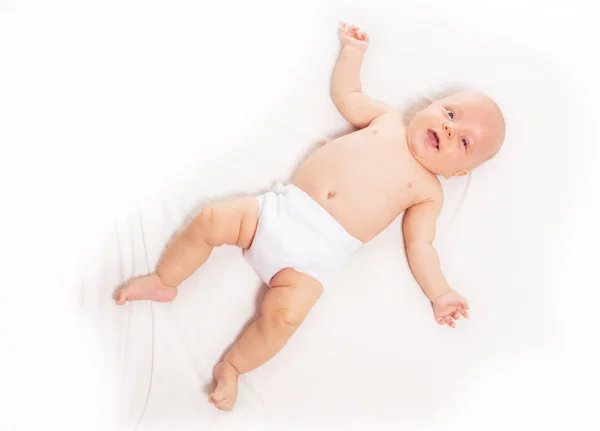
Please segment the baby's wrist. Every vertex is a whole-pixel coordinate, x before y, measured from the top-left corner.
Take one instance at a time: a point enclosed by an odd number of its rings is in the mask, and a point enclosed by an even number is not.
[[[433,303],[434,303],[440,298],[444,295],[452,291],[452,289],[451,288],[447,288],[449,289],[441,293],[436,293],[434,296],[430,297],[430,301]]]
[[[344,50],[351,51],[355,51],[361,55],[364,55],[366,48],[364,49],[362,49],[355,45],[351,43],[346,43],[343,48]]]

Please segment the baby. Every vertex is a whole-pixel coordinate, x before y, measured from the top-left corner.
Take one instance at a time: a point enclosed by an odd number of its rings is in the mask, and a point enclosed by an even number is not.
[[[388,227],[404,211],[402,224],[406,251],[412,273],[431,303],[436,323],[453,328],[461,315],[468,319],[468,303],[461,295],[451,289],[440,268],[440,263],[433,245],[437,219],[442,207],[443,195],[438,175],[448,178],[462,175],[494,156],[503,143],[505,126],[502,113],[493,100],[477,92],[460,92],[432,103],[406,125],[401,113],[386,104],[373,100],[361,92],[360,71],[363,56],[368,46],[368,36],[357,27],[342,25],[338,32],[343,47],[335,68],[332,84],[332,99],[343,117],[359,130],[329,142],[312,154],[300,168],[290,184],[280,185],[259,197],[244,197],[214,204],[202,209],[168,246],[152,274],[129,281],[117,290],[115,300],[118,305],[134,300],[172,301],[177,296],[177,287],[207,260],[214,247],[226,244],[241,247],[245,257],[269,288],[260,309],[260,315],[212,370],[216,385],[208,400],[220,410],[232,410],[237,398],[238,377],[264,364],[281,350],[303,321],[322,293],[324,285],[344,264],[349,255]]]

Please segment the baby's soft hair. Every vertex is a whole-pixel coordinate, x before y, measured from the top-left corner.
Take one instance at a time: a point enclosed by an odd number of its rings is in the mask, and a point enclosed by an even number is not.
[[[462,84],[448,84],[441,87],[431,89],[416,97],[411,98],[407,100],[401,110],[403,117],[406,121],[407,126],[412,121],[418,112],[424,109],[436,100],[442,99],[456,93],[463,91],[474,90]]]

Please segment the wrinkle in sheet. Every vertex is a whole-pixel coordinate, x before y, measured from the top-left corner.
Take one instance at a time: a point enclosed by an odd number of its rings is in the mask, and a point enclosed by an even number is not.
[[[153,303],[150,301],[151,338],[152,342],[151,347],[151,357],[150,374],[148,383],[148,387],[145,400],[144,405],[136,425],[136,431],[141,424],[147,408],[152,387],[152,383],[154,374],[155,341],[155,324]],[[142,243],[146,265],[147,273],[149,276],[150,272],[150,266],[148,261],[147,244],[144,232],[144,226],[141,209],[138,200],[137,205],[138,213],[142,239]]]

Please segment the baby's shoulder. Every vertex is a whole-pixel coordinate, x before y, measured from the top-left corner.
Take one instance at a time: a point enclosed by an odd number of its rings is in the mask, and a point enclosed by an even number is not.
[[[381,128],[405,128],[405,121],[403,116],[399,110],[391,109],[373,119],[369,125],[372,126],[376,125]]]
[[[417,186],[415,189],[415,198],[414,205],[425,202],[436,202],[440,207],[443,203],[443,187],[438,177],[428,172],[422,172],[419,176],[419,180],[416,182]]]

